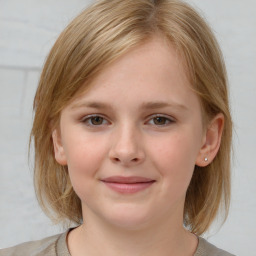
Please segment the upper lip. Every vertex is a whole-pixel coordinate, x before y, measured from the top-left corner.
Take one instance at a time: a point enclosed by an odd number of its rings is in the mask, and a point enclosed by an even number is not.
[[[152,180],[154,179],[144,177],[136,176],[124,177],[126,176],[111,176],[100,180],[102,181],[112,183],[127,183],[125,184],[134,183],[141,183],[152,182],[156,180]]]

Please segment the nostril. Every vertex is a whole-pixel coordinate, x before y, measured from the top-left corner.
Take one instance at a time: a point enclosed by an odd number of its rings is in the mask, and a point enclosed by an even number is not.
[[[129,162],[134,162],[135,163],[139,161],[139,158],[133,158],[132,160],[131,158]],[[114,160],[112,161],[117,162],[122,162],[120,158],[116,157],[112,159]]]

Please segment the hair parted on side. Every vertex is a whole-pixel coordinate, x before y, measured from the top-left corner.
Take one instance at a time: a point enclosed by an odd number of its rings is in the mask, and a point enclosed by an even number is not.
[[[229,107],[226,70],[222,55],[214,35],[204,19],[189,5],[179,0],[99,0],[87,8],[69,24],[59,37],[50,52],[43,69],[34,102],[34,109],[35,113],[33,127],[31,133],[30,142],[34,141],[35,153],[34,181],[37,198],[47,215],[57,222],[69,222],[82,223],[81,201],[73,190],[70,180],[67,166],[60,166],[55,159],[52,138],[52,130],[58,127],[61,112],[73,99],[90,86],[90,81],[107,65],[121,56],[132,48],[144,42],[154,36],[162,36],[168,41],[173,44],[184,59],[193,90],[198,94],[206,122],[219,113],[223,113],[225,120],[221,144],[219,151],[213,162],[206,167],[195,166],[194,173],[186,195],[184,211],[184,223],[193,233],[200,235],[207,230],[215,218],[220,208],[224,209],[226,219],[230,201],[230,163],[232,128],[232,122]]]

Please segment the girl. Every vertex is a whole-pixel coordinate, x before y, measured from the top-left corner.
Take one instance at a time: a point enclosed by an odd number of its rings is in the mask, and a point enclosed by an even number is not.
[[[178,255],[232,255],[208,243],[200,236],[209,229],[221,206],[227,215],[230,198],[230,156],[232,125],[229,109],[226,72],[222,56],[215,38],[205,21],[188,5],[178,0],[124,0],[100,0],[76,17],[62,33],[53,47],[45,64],[34,101],[35,116],[31,136],[35,146],[35,162],[34,179],[37,197],[45,212],[55,221],[68,224],[75,223],[77,227],[62,234],[34,242],[30,242],[0,251],[0,255],[112,255],[156,255],[161,256]]]

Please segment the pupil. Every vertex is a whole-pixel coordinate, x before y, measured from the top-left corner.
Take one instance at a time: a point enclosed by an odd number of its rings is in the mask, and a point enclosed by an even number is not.
[[[156,122],[154,123],[159,125],[160,124],[165,124],[165,118],[161,117],[156,117],[154,122]]]
[[[94,117],[92,118],[92,122],[94,125],[98,125],[101,124],[103,119],[101,118],[103,117]]]

